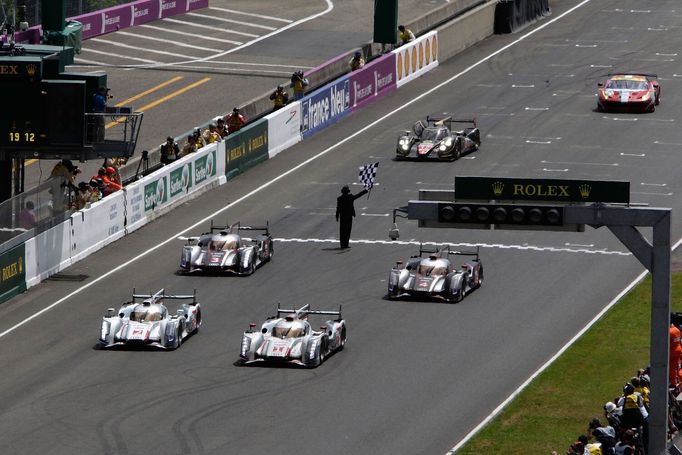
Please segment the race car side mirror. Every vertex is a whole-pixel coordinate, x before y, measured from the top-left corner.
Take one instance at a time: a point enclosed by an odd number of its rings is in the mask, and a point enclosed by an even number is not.
[[[115,309],[113,308],[108,308],[106,312],[106,317],[108,317],[109,318],[114,316],[115,314]]]
[[[203,247],[203,243],[202,242],[198,242],[197,246],[202,247]]]
[[[388,234],[390,239],[393,240],[397,240],[399,237],[399,230],[396,223],[395,225],[394,223],[394,227],[390,229]]]
[[[598,87],[603,87],[604,84],[601,82],[599,82],[598,85]]]

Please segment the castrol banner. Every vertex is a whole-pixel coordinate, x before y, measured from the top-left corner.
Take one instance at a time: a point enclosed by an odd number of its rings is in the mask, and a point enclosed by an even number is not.
[[[413,41],[392,51],[395,55],[396,83],[399,87],[409,82],[434,68],[438,65],[438,35],[437,31],[433,31],[421,36]]]

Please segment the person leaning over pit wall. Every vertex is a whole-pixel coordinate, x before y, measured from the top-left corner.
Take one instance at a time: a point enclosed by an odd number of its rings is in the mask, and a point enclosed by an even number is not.
[[[225,117],[225,121],[227,125],[227,131],[229,135],[240,130],[246,123],[246,119],[238,107],[234,107],[232,111]]]
[[[362,56],[362,52],[356,51],[354,55],[349,62],[349,66],[351,71],[355,71],[363,67],[365,63],[365,61]]]
[[[278,85],[275,91],[270,95],[269,99],[273,101],[273,112],[281,108],[288,103],[289,99],[288,93],[284,89],[283,85]]]
[[[415,36],[413,32],[409,29],[404,26],[406,25],[400,25],[399,24],[398,29],[400,33],[399,34],[400,45],[403,45],[414,40],[415,40]]]
[[[292,74],[291,79],[290,86],[293,90],[294,100],[299,100],[303,98],[305,94],[305,91],[309,84],[309,80],[304,76],[304,71],[297,71]]]

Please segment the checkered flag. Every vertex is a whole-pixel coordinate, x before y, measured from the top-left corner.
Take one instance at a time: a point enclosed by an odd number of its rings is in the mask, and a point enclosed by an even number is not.
[[[374,184],[379,164],[379,162],[369,164],[359,167],[359,179],[363,184],[366,189],[371,190]]]

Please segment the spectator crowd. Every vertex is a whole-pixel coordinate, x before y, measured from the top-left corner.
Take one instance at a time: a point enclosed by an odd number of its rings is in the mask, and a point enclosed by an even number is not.
[[[641,369],[625,384],[620,395],[605,403],[603,407],[603,416],[592,418],[587,424],[585,434],[579,435],[566,451],[566,455],[647,455],[649,432],[650,383],[649,368]],[[682,369],[680,364],[682,355],[682,339],[680,327],[682,323],[682,313],[672,313],[669,331],[670,341],[669,364],[668,436],[669,440],[676,435],[682,423],[682,405],[678,399],[682,391]],[[555,450],[551,455],[558,455]]]

